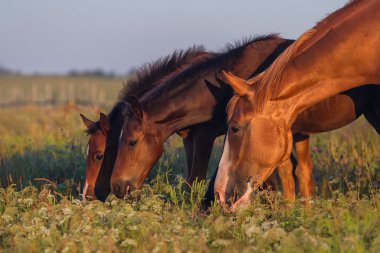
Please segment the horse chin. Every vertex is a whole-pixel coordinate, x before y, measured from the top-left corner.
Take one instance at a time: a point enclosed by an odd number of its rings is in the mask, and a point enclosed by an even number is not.
[[[89,189],[88,191],[87,189],[87,194],[83,196],[83,201],[87,201],[86,200],[90,201],[97,200],[96,195],[95,197],[94,189]]]

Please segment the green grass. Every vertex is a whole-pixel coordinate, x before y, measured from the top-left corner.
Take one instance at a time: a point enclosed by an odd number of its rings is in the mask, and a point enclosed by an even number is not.
[[[79,113],[84,113],[94,119],[99,111],[98,107],[67,106],[59,105],[47,107],[30,106],[0,110],[0,175],[1,179],[0,198],[0,248],[7,252],[90,252],[94,251],[109,252],[127,251],[138,252],[298,252],[380,252],[380,197],[379,193],[380,139],[373,129],[362,119],[339,131],[313,136],[311,148],[315,168],[316,190],[317,196],[311,206],[305,206],[298,202],[291,204],[285,202],[280,193],[262,191],[255,195],[251,206],[234,214],[223,214],[217,206],[212,207],[209,214],[201,213],[199,206],[208,182],[197,182],[190,192],[182,190],[185,162],[181,139],[174,136],[166,144],[166,152],[141,191],[137,191],[128,199],[120,200],[112,196],[104,203],[79,201],[79,194],[84,177],[85,167],[84,157],[87,138]],[[222,140],[218,139],[209,168],[215,169],[220,155]],[[106,113],[109,109],[102,107]]]
[[[210,214],[206,215],[197,212],[197,201],[191,202],[190,194],[201,195],[203,187],[198,187],[189,194],[180,191],[169,183],[155,180],[129,199],[121,200],[111,197],[105,203],[97,202],[82,202],[76,199],[63,199],[56,194],[54,186],[44,186],[41,191],[29,186],[18,192],[11,188],[1,190],[0,209],[2,214],[0,224],[0,244],[6,252],[39,252],[44,250],[48,252],[60,251],[67,252],[89,252],[98,250],[102,252],[122,251],[145,252],[182,252],[186,251],[241,252],[379,252],[380,248],[380,214],[371,201],[343,194],[329,200],[317,199],[311,208],[300,204],[286,205],[276,193],[262,192],[255,196],[250,207],[230,215],[223,214],[217,206],[212,207]]]

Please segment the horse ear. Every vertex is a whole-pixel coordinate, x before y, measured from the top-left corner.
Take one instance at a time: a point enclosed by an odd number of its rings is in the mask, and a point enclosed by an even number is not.
[[[93,124],[96,122],[92,121],[85,116],[86,115],[81,114],[80,115],[82,119],[82,120],[87,128],[88,128]]]
[[[108,119],[108,118],[104,113],[100,112],[99,115],[99,124],[102,132],[104,133],[108,133],[110,129],[110,125]]]
[[[133,96],[129,96],[126,98],[126,102],[130,104],[131,111],[136,118],[141,119],[143,118],[143,112],[142,107],[137,97]]]
[[[229,72],[222,71],[222,76],[224,79],[233,89],[239,96],[243,96],[247,95],[251,93],[251,87],[247,82],[246,80],[236,76]]]

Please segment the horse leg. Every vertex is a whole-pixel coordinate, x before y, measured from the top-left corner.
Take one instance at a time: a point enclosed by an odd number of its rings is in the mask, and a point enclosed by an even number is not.
[[[298,179],[300,192],[301,192],[301,196],[305,199],[310,199],[313,195],[314,188],[313,173],[313,166],[310,154],[309,147],[309,136],[304,136],[301,140],[295,141],[295,144],[298,161],[298,164],[296,168],[296,175]]]
[[[215,198],[214,190],[214,186],[218,170],[218,168],[217,167],[209,183],[208,188],[206,192],[205,196],[202,202],[202,208],[203,210],[207,210],[211,205]]]
[[[191,173],[189,179],[188,177],[188,181],[191,185],[196,179],[200,180],[204,180],[206,178],[208,166],[215,138],[215,137],[210,129],[206,128],[199,127],[194,130],[193,135],[193,143],[194,141],[193,150],[193,155]]]
[[[293,163],[291,159],[287,159],[287,160],[280,165],[279,164],[278,170],[283,190],[283,194],[285,199],[289,201],[294,202],[296,198],[295,187],[295,183],[293,173]]]
[[[192,166],[192,174],[188,183],[192,184],[196,179],[201,180],[205,179],[207,174],[208,165],[210,158],[215,138],[215,135],[210,136],[210,131],[207,135],[207,131],[195,131],[193,161]],[[209,183],[204,199],[202,200],[201,207],[204,211],[208,209],[211,205],[215,198],[214,191],[214,186],[217,174],[217,168]]]
[[[191,134],[184,138],[183,139],[183,143],[185,151],[186,156],[187,168],[187,180],[188,182],[192,173],[193,152],[193,135]]]
[[[207,161],[205,167],[206,167],[205,172],[205,176],[206,174],[209,160],[210,160],[211,153],[213,145],[214,142],[217,137],[226,133],[227,129],[226,128],[225,120],[219,121],[218,120],[204,124],[200,126],[203,131],[199,131],[199,133],[204,133],[202,134],[198,134],[198,136],[206,138],[208,135],[208,145],[209,145],[207,157]],[[202,208],[203,210],[207,210],[215,199],[214,189],[214,185],[215,183],[218,170],[218,166],[215,170],[213,175],[208,185],[208,187],[204,198],[202,202]],[[224,137],[223,148],[226,139]],[[198,153],[197,155],[194,155],[194,158],[198,157]],[[197,145],[201,144],[197,141]]]

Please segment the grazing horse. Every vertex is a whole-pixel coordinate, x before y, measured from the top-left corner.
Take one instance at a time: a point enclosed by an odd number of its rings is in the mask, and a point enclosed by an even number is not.
[[[85,115],[81,114],[80,115],[84,123],[87,128],[86,133],[90,136],[89,139],[86,151],[86,171],[85,182],[82,194],[83,200],[87,198],[91,199],[95,199],[94,190],[95,183],[97,178],[101,163],[103,159],[106,141],[106,137],[109,130],[109,126],[107,117],[104,113],[100,113],[99,121],[95,122],[87,118]]]
[[[194,150],[193,157],[188,157],[188,161],[192,159],[196,167],[189,179],[205,179],[210,155],[215,138],[226,133],[226,126],[225,122],[226,116],[225,108],[232,95],[232,89],[217,77],[223,69],[228,69],[237,75],[246,78],[261,72],[269,66],[279,54],[293,42],[273,35],[256,38],[234,46],[229,46],[226,52],[216,54],[215,56],[195,64],[168,78],[161,84],[152,89],[139,98],[130,97],[129,101],[130,105],[125,112],[126,119],[122,128],[122,133],[113,142],[119,141],[117,158],[111,176],[111,190],[117,197],[122,198],[131,191],[140,189],[151,170],[153,166],[163,153],[163,144],[173,133],[191,128],[189,135],[185,140],[185,148]]]
[[[379,30],[380,22],[380,2],[376,0],[361,1],[356,0],[330,15],[312,29],[305,33],[295,42],[262,74],[246,82],[227,74],[227,78],[238,95],[229,106],[229,129],[216,180],[215,189],[221,204],[225,204],[228,197],[233,194],[233,188],[237,185],[242,195],[231,207],[233,211],[241,204],[250,202],[250,193],[254,192],[273,171],[277,166],[288,161],[291,152],[293,140],[292,135],[292,126],[299,127],[299,124],[294,124],[299,114],[306,110],[312,117],[314,111],[310,107],[340,93],[353,88],[369,84],[380,84],[380,34]],[[369,110],[367,119],[374,125],[378,127],[380,111],[378,90],[367,98],[375,102],[366,110]],[[313,120],[310,129],[319,131],[324,129],[329,122],[318,122]],[[330,104],[322,105],[327,113],[332,113],[328,111],[336,105],[333,99]],[[336,111],[335,117],[340,117],[340,111]],[[336,128],[332,124],[331,129]]]
[[[90,136],[88,142],[86,158],[86,177],[82,195],[84,199],[96,199],[94,191],[95,186],[99,171],[104,158],[104,154],[106,149],[106,139],[111,130],[111,125],[115,128],[116,123],[122,123],[121,112],[122,108],[126,106],[125,99],[128,95],[134,95],[139,96],[156,85],[161,80],[168,75],[198,60],[203,57],[207,57],[211,54],[205,52],[204,47],[192,47],[184,51],[176,51],[171,55],[162,58],[152,63],[145,65],[138,70],[136,74],[125,83],[125,87],[121,92],[120,100],[114,106],[108,116],[100,112],[100,119],[96,122],[92,121],[82,114],[81,115],[83,121],[87,128],[86,132]],[[119,135],[121,133],[113,130],[111,134]]]

